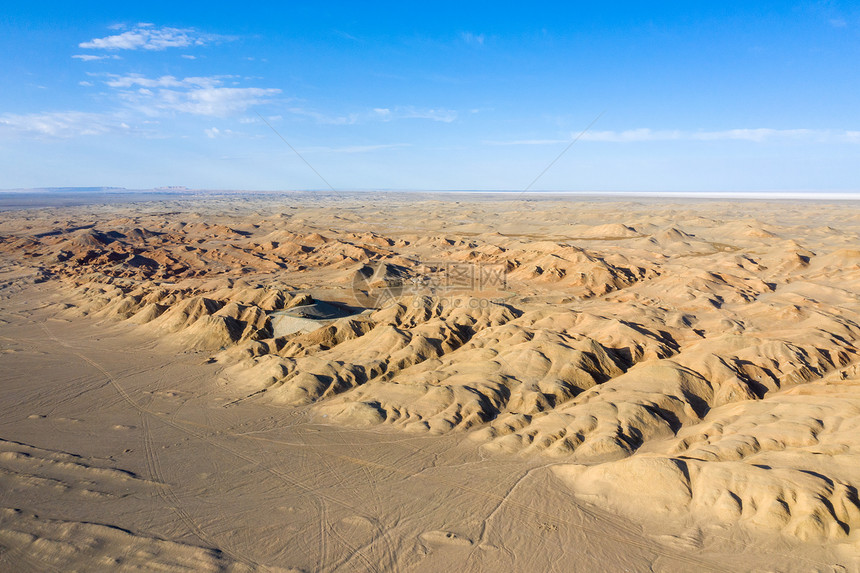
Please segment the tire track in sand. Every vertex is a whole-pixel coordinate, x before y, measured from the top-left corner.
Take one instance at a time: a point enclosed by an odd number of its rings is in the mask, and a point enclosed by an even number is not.
[[[234,550],[216,542],[208,536],[199,523],[190,516],[181,506],[181,502],[165,478],[153,443],[151,430],[149,424],[149,418],[154,417],[167,422],[165,418],[142,406],[132,398],[122,386],[118,384],[111,374],[98,363],[78,352],[74,348],[55,337],[43,322],[42,328],[50,338],[99,371],[107,378],[112,386],[126,402],[138,411],[141,421],[146,462],[150,477],[154,481],[157,494],[182,521],[193,535],[206,545],[220,551],[236,561],[241,562],[253,568],[260,568],[260,564],[248,556]],[[180,427],[176,424],[168,424],[174,427]]]

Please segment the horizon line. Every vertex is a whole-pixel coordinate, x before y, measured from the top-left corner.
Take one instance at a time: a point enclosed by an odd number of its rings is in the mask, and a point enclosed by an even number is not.
[[[743,198],[860,200],[860,191],[800,190],[717,191],[671,190],[664,191],[642,190],[531,190],[525,191],[517,189],[442,189],[386,188],[322,189],[308,188],[286,189],[230,189],[194,188],[182,186],[171,186],[132,188],[112,186],[65,186],[63,187],[40,187],[0,189],[0,193],[91,193],[95,194],[108,193],[155,193],[176,195],[189,194],[239,194],[243,193],[266,194],[289,193],[379,193],[490,194],[553,195],[583,196],[678,198]]]

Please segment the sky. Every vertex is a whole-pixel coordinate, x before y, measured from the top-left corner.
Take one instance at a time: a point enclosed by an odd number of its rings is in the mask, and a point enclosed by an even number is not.
[[[0,188],[91,186],[270,190],[337,189],[636,191],[860,191],[860,6],[855,2],[433,2],[281,2],[224,8],[210,2],[30,2],[5,2],[0,9]]]

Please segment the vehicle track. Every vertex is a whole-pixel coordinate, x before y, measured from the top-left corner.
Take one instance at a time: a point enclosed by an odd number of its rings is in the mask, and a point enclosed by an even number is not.
[[[632,539],[641,536],[641,532],[621,518],[571,500],[572,504],[578,512],[598,521],[611,523],[617,530],[627,533],[630,537],[619,536],[608,531],[580,523],[575,523],[560,515],[547,512],[510,498],[515,489],[527,477],[539,469],[547,469],[554,465],[564,465],[563,461],[528,469],[504,494],[497,494],[439,477],[429,477],[425,478],[455,489],[497,501],[496,506],[487,519],[497,512],[502,505],[509,505],[553,523],[563,524],[587,534],[599,535],[604,539],[642,549],[660,557],[704,570],[721,571],[731,571],[703,559],[666,549],[656,542],[649,543]],[[357,514],[362,514],[354,505],[320,491],[321,487],[308,485],[271,465],[265,465],[258,459],[218,441],[213,440],[212,435],[225,435],[241,440],[250,440],[308,448],[316,454],[316,449],[323,446],[308,444],[304,439],[302,444],[245,433],[226,432],[185,420],[175,420],[144,407],[134,400],[109,372],[96,362],[73,350],[76,355],[103,373],[123,399],[143,415],[148,415],[178,430],[210,444],[276,477],[285,483],[314,497],[349,509]],[[410,478],[418,476],[415,472],[410,472],[394,466],[329,451],[326,455],[359,466],[384,470]],[[320,547],[324,565],[328,562],[328,545],[326,539],[325,520],[321,518]],[[224,554],[250,565],[259,566],[253,559],[225,549]],[[187,525],[205,535],[196,523],[186,513]],[[68,347],[52,335],[45,325],[42,326],[53,340]],[[180,505],[174,496],[169,498],[174,505]],[[327,513],[327,507],[320,507],[321,513]],[[824,565],[810,560],[810,564]]]
[[[146,461],[150,476],[154,482],[157,494],[183,522],[192,534],[208,546],[219,550],[233,559],[255,568],[260,568],[259,564],[251,558],[215,542],[205,532],[198,522],[191,517],[181,506],[180,500],[176,496],[163,473],[158,456],[153,445],[151,430],[149,424],[149,417],[155,417],[176,428],[181,427],[158,414],[142,406],[131,397],[116,381],[111,374],[98,363],[78,352],[54,336],[43,322],[42,327],[50,338],[59,344],[69,349],[74,354],[98,370],[108,378],[109,382],[123,398],[139,412],[141,423]]]
[[[399,569],[391,545],[389,535],[381,523],[382,515],[382,503],[375,480],[367,466],[361,465],[360,469],[370,490],[373,502],[374,517],[361,515],[375,526],[376,533],[369,541],[362,545],[354,547],[340,536],[343,542],[350,550],[350,555],[332,567],[332,572],[346,566],[358,557],[365,565],[365,570],[398,571]],[[381,553],[381,558],[376,561],[381,564],[378,568],[371,559],[374,546],[378,544],[382,544]],[[347,446],[343,431],[337,430],[334,435],[343,446]],[[369,555],[365,555],[366,550]]]

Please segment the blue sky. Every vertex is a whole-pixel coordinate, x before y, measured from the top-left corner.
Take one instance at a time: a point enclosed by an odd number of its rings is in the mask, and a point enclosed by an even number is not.
[[[7,2],[0,11],[0,188],[59,186],[117,186],[139,188],[175,185],[215,189],[319,189],[327,186],[261,119],[262,115],[335,189],[523,189],[599,115],[599,119],[534,185],[533,190],[662,191],[860,190],[860,6],[851,2],[688,2],[440,3],[418,7],[405,3],[277,2],[267,6],[223,9],[209,3],[149,2],[127,7],[115,2]]]

